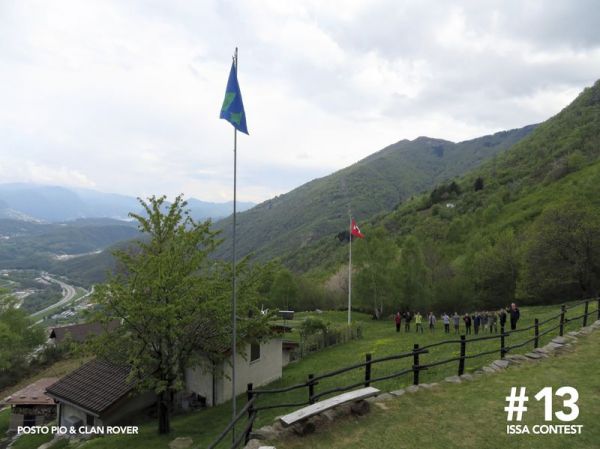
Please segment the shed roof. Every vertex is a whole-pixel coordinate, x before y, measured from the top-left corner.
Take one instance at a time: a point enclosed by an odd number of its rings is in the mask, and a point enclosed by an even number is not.
[[[126,381],[132,367],[125,365],[121,365],[99,359],[94,359],[62,378],[57,382],[47,388],[47,394],[55,399],[69,402],[93,413],[100,414],[106,410],[133,389],[133,383]]]
[[[46,388],[55,383],[59,378],[42,378],[20,390],[14,393],[5,399],[4,403],[8,405],[52,405],[56,402],[50,397],[45,394]]]
[[[57,343],[64,341],[69,334],[71,339],[77,342],[82,342],[90,336],[102,335],[108,330],[109,332],[117,328],[120,324],[118,320],[114,320],[109,322],[106,326],[104,324],[96,322],[79,324],[52,328],[49,337],[54,338]]]

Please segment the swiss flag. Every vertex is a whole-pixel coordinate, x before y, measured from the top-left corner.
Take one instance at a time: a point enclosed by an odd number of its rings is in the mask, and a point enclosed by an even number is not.
[[[360,238],[364,238],[364,234],[362,234],[359,228],[354,219],[352,219],[351,226],[351,234],[356,237]]]

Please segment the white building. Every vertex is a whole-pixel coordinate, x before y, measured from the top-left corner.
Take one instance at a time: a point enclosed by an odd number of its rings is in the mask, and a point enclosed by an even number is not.
[[[247,389],[247,384],[252,383],[254,388],[265,385],[280,378],[282,374],[283,360],[282,339],[276,338],[259,344],[247,344],[245,352],[236,354],[236,395],[243,394]],[[199,400],[209,406],[218,405],[231,399],[232,393],[232,362],[230,353],[223,361],[213,365],[208,360],[204,360],[197,366],[186,369],[185,376],[187,394],[196,395]]]

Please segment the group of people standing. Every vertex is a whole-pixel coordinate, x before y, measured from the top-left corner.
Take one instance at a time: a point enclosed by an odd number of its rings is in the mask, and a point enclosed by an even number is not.
[[[507,321],[510,321],[510,330],[515,330],[520,316],[520,311],[514,302],[510,306],[494,311],[486,311],[467,313],[461,316],[456,312],[451,316],[444,312],[439,319],[443,322],[445,333],[450,333],[450,327],[452,324],[455,334],[460,333],[460,322],[463,321],[466,335],[473,332],[476,336],[480,331],[483,332],[497,333],[499,328],[505,328]],[[414,317],[415,325],[415,332],[424,333],[423,322],[424,317],[419,311],[412,313],[409,311],[402,312],[398,311],[394,317],[396,328],[396,332],[400,332],[402,322],[404,321],[404,328],[405,332],[409,332],[411,322]],[[435,332],[436,324],[438,320],[432,311],[427,316],[428,326],[431,333]]]

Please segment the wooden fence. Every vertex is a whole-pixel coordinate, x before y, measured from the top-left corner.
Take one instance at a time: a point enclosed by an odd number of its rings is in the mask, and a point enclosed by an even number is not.
[[[235,430],[235,426],[246,417],[245,426],[238,435],[233,437],[230,449],[236,449],[243,443],[247,443],[259,411],[276,408],[300,407],[314,403],[324,396],[353,389],[359,387],[367,387],[375,383],[411,374],[415,385],[419,385],[419,373],[434,367],[453,363],[457,363],[457,375],[464,374],[467,361],[488,355],[498,353],[501,359],[510,351],[533,343],[533,348],[538,348],[540,338],[558,329],[558,336],[563,336],[566,323],[582,319],[582,327],[587,326],[589,316],[595,314],[600,321],[600,298],[581,301],[568,306],[562,305],[559,313],[542,321],[535,319],[533,325],[521,329],[506,331],[502,326],[499,334],[468,339],[462,334],[459,339],[446,340],[421,347],[415,343],[412,351],[373,359],[372,354],[366,354],[365,361],[333,371],[317,375],[309,374],[306,382],[276,389],[253,389],[252,383],[247,386],[247,402],[245,406],[207,449],[213,449]],[[317,392],[316,387],[321,380],[334,377],[356,369],[364,369],[364,378],[357,382]],[[260,406],[257,402],[261,396],[278,395],[299,389],[306,389],[306,400],[300,402],[271,404]],[[411,367],[387,375],[376,377],[372,377],[373,365],[413,357]],[[446,345],[460,345],[460,356],[424,363],[422,356],[429,353],[429,349]],[[468,354],[467,349],[472,343],[495,339],[499,341],[499,348],[477,353]],[[533,337],[510,345],[506,341],[514,336],[533,329]],[[567,315],[567,311],[584,304],[584,314],[571,317]],[[589,305],[596,301],[596,311],[590,311]]]
[[[325,331],[321,331],[317,333],[301,337],[297,358],[303,358],[312,353],[320,351],[328,347],[354,340],[362,338],[362,329],[360,324],[353,324],[350,326],[332,326]]]

